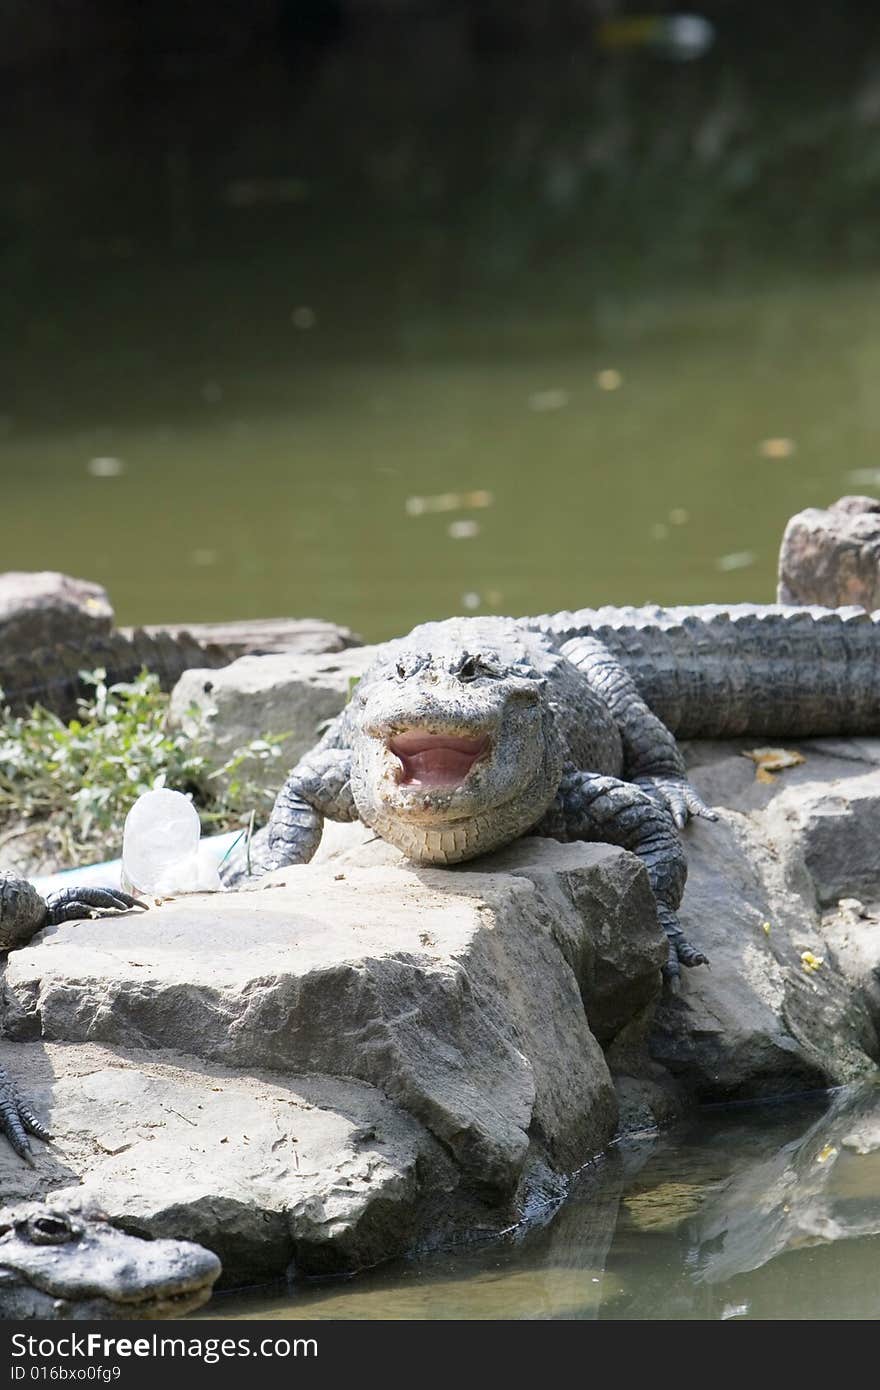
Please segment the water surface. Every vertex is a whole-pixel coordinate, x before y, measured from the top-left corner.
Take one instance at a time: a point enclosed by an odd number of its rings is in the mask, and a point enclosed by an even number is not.
[[[242,1319],[570,1319],[759,1320],[872,1319],[880,1318],[880,1289],[876,1279],[880,1242],[880,1088],[872,1084],[800,1101],[708,1111],[674,1131],[614,1147],[577,1181],[569,1198],[544,1221],[491,1244],[441,1252],[421,1260],[397,1261],[348,1281],[315,1282],[215,1297],[205,1315]]]

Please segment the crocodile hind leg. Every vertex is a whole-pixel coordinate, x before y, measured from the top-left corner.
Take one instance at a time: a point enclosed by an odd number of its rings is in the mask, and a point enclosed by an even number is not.
[[[693,815],[716,821],[717,817],[703,802],[687,779],[683,758],[673,735],[643,700],[628,672],[598,638],[586,636],[571,639],[562,646],[561,652],[585,677],[590,685],[604,700],[616,721],[624,746],[626,777],[668,809],[678,827],[682,829]]]
[[[555,804],[534,831],[561,840],[580,840],[616,844],[634,853],[645,863],[657,906],[658,918],[669,940],[668,960],[662,971],[672,991],[678,989],[681,965],[692,966],[708,963],[707,957],[687,940],[678,921],[677,910],[683,894],[687,873],[685,856],[668,811],[659,805],[654,797],[635,785],[607,776],[568,769],[564,775]]]
[[[29,1133],[47,1142],[51,1137],[49,1131],[36,1117],[20,1096],[4,1070],[0,1067],[0,1129],[6,1136],[15,1153],[29,1164],[33,1165],[33,1155],[28,1137]]]
[[[277,797],[267,826],[254,837],[247,855],[243,852],[221,869],[221,876],[226,887],[235,886],[249,877],[261,876],[277,868],[310,861],[320,844],[325,818],[341,821],[352,821],[358,818],[350,786],[351,750],[319,747],[303,757],[289,775]]]

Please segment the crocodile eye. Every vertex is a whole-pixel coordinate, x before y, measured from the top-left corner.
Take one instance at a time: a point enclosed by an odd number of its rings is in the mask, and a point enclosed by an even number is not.
[[[457,678],[465,682],[474,680],[479,673],[480,667],[480,662],[479,658],[466,653],[464,658],[456,672]]]
[[[65,1243],[73,1238],[74,1233],[69,1223],[62,1218],[55,1216],[46,1216],[32,1219],[28,1224],[28,1230],[31,1240],[36,1244],[55,1244]]]
[[[480,677],[494,678],[500,675],[500,671],[480,654],[473,655],[466,652],[454,673],[458,679],[464,682],[472,681]]]

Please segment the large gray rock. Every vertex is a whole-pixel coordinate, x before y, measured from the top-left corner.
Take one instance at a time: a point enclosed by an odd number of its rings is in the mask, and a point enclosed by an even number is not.
[[[802,859],[813,881],[820,904],[826,906],[846,896],[879,896],[880,891],[880,771],[875,770],[843,781],[815,782],[789,789],[775,799],[767,815],[768,827],[776,839],[793,845],[795,854]]]
[[[880,499],[847,495],[827,509],[809,508],[793,516],[787,524],[783,537],[779,560],[778,602],[798,605],[819,604],[831,608],[857,604],[870,611],[880,608]]]
[[[686,972],[680,996],[657,1003],[664,945],[641,864],[613,847],[525,839],[489,858],[447,869],[414,867],[359,825],[330,827],[314,864],[281,871],[246,893],[185,896],[140,916],[50,928],[7,960],[5,988],[7,1044],[0,1059],[40,1099],[63,1149],[41,1154],[34,1182],[18,1164],[11,1195],[82,1183],[135,1229],[188,1235],[220,1251],[233,1283],[277,1273],[290,1261],[309,1272],[354,1268],[411,1247],[440,1231],[492,1231],[563,1188],[563,1177],[602,1149],[614,1132],[619,1094],[624,1128],[634,1129],[673,1117],[684,1096],[711,1101],[781,1095],[874,1074],[880,1050],[880,932],[875,907],[822,905],[877,882],[875,808],[880,782],[872,740],[799,744],[805,762],[760,781],[741,744],[698,744],[687,749],[693,782],[722,812],[719,824],[698,823],[685,832],[691,871],[681,915],[688,936],[707,950],[713,965]],[[293,1113],[295,1140],[277,1117]]]
[[[11,654],[61,643],[73,643],[109,633],[113,622],[113,611],[106,592],[100,585],[55,572],[11,572],[0,573],[0,650]]]
[[[255,756],[241,762],[234,773],[273,793],[283,782],[287,772],[318,739],[321,728],[346,705],[353,684],[371,661],[373,647],[355,647],[330,653],[243,656],[220,670],[189,669],[173,689],[168,716],[169,726],[195,737],[211,768],[220,768],[237,749],[268,735],[285,735],[280,757],[273,759]],[[211,781],[214,788],[229,777]]]
[[[702,1100],[742,1099],[841,1083],[874,1071],[880,1052],[880,1015],[864,986],[866,973],[880,963],[880,939],[874,939],[875,956],[849,968],[838,954],[824,926],[819,905],[878,882],[876,797],[880,794],[880,776],[853,743],[834,743],[830,754],[811,742],[791,746],[805,761],[764,781],[757,779],[755,764],[742,756],[747,742],[689,745],[689,776],[710,804],[723,808],[719,824],[695,823],[686,833],[690,875],[681,913],[685,933],[709,955],[711,968],[686,972],[680,997],[662,1002],[652,1040],[652,1054]]]
[[[220,1255],[226,1284],[239,1284],[283,1275],[292,1264],[299,1273],[336,1273],[356,1269],[409,1249],[422,1231],[428,1190],[455,1190],[456,1173],[437,1141],[377,1089],[349,1079],[318,1076],[282,1078],[240,1074],[181,1054],[120,1051],[89,1045],[75,1048],[34,1043],[2,1046],[0,1054],[50,1123],[55,1140],[50,1148],[35,1143],[35,1167],[24,1166],[5,1144],[0,1145],[0,1184],[6,1201],[70,1188],[97,1201],[115,1219],[136,1234],[195,1238]]]
[[[825,943],[850,986],[854,996],[866,1009],[880,1034],[880,901],[865,903],[855,898],[844,898],[823,916],[822,930]]]
[[[638,865],[612,847],[526,842],[503,862],[448,871],[380,862],[371,867],[312,865],[282,871],[253,892],[183,897],[141,916],[51,928],[9,958],[6,978],[7,1032],[15,1038],[155,1049],[172,1047],[207,1063],[292,1074],[315,1073],[354,1077],[381,1090],[442,1144],[471,1188],[493,1203],[513,1202],[535,1164],[568,1173],[599,1151],[614,1133],[617,1111],[609,1069],[587,1022],[593,1003],[603,1031],[610,1034],[626,1020],[624,973],[639,1008],[656,994],[664,943]],[[620,896],[616,922],[627,929],[625,945],[611,937],[607,904]]]

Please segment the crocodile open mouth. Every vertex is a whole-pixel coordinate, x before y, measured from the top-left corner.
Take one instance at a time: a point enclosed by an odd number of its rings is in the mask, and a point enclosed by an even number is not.
[[[457,786],[462,782],[489,747],[489,735],[464,737],[414,730],[396,735],[389,740],[388,747],[401,764],[398,782],[402,785],[416,787],[446,787]]]

